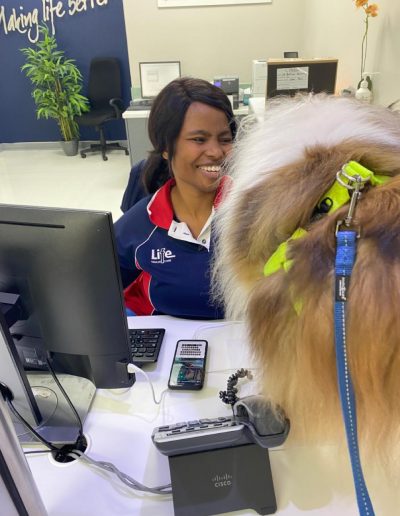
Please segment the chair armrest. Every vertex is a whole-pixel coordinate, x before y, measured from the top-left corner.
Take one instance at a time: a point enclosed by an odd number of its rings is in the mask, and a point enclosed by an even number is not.
[[[123,100],[120,98],[113,98],[109,101],[109,105],[113,107],[115,111],[116,118],[121,118],[122,116],[122,112],[123,112],[125,108],[124,107]]]

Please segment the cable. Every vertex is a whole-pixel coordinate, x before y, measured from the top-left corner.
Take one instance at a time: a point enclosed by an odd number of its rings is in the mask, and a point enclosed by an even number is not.
[[[134,364],[130,363],[127,366],[128,373],[139,373],[143,375],[150,385],[152,393],[153,400],[155,404],[160,405],[163,399],[163,397],[168,390],[165,390],[161,393],[159,402],[156,398],[154,388],[152,383],[146,372]]]
[[[12,412],[29,430],[39,441],[51,450],[53,451],[57,451],[60,449],[54,446],[54,445],[43,438],[19,413],[15,408],[11,400],[10,399],[6,399],[7,404]]]
[[[211,374],[215,374],[230,373],[237,369],[236,367],[232,367],[223,369],[217,369],[208,371],[204,371],[206,375]],[[248,367],[243,368],[248,370],[251,372],[258,371],[259,368],[254,367],[250,366],[246,366]]]
[[[172,489],[171,484],[168,484],[151,488],[153,487],[148,487],[140,483],[128,475],[122,472],[111,463],[103,461],[97,461],[89,457],[80,451],[78,450],[74,450],[67,455],[75,459],[81,459],[86,462],[90,465],[94,466],[106,471],[114,474],[126,485],[130,488],[139,491],[151,493],[161,495],[167,495],[172,493]]]
[[[16,409],[11,401],[14,399],[14,394],[8,386],[2,382],[0,382],[0,392],[12,413],[22,422],[39,441],[51,450],[57,451],[58,449],[52,444],[46,440],[38,433],[36,431],[23,417]]]
[[[50,450],[44,450],[28,451],[23,451],[24,455],[35,454],[51,453],[53,451],[49,449]]]
[[[233,374],[228,378],[226,391],[220,391],[219,396],[223,403],[229,404],[233,407],[238,400],[237,395],[238,390],[236,387],[239,378],[243,378],[246,377],[251,380],[252,376],[251,371],[246,369],[240,368],[237,372]]]
[[[22,416],[13,405],[12,400],[14,397],[12,391],[4,384],[0,382],[0,390],[10,410],[26,427],[39,441],[52,451],[57,452],[56,454],[65,453],[63,450],[64,446],[60,448],[55,446],[40,435]],[[64,396],[78,422],[79,430],[79,434],[73,446],[77,447],[81,446],[84,441],[83,432],[83,427],[81,419],[71,401],[57,377],[48,359],[46,359],[47,365],[55,382]],[[45,423],[41,423],[38,428],[39,429]],[[57,404],[58,406],[58,398],[56,394]],[[19,437],[26,434],[22,433]],[[66,445],[70,447],[72,445]],[[53,415],[55,411],[53,411]],[[67,448],[68,452],[69,448]]]
[[[78,443],[78,441],[82,438],[83,434],[83,425],[80,417],[77,411],[71,401],[56,375],[52,366],[48,358],[46,358],[46,362],[50,372],[55,382],[64,396],[73,413],[77,420],[79,428],[79,435],[76,442]]]
[[[211,329],[217,329],[228,326],[241,325],[245,324],[244,323],[243,321],[228,321],[230,322],[226,322],[220,323],[216,322],[212,324],[203,325],[197,328],[194,333],[192,338],[194,339],[192,340],[196,340],[199,338],[198,335],[200,331]]]

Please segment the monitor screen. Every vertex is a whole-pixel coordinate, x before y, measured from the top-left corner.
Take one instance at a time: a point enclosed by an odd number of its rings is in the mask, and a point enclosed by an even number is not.
[[[325,92],[330,94],[334,94],[336,85],[336,79],[338,59],[313,59],[291,58],[289,59],[269,59],[267,63],[267,82],[266,97],[268,98],[280,95],[294,95],[299,92],[311,92],[316,93]]]
[[[127,365],[131,357],[129,345],[127,322],[122,294],[119,267],[116,254],[111,213],[105,212],[7,205],[0,205],[0,293],[19,295],[20,309],[18,320],[10,328],[14,341],[23,347],[26,339],[27,354],[32,352],[32,345],[42,346],[45,353],[49,356],[56,371],[90,379],[97,388],[117,388],[131,386],[135,376],[127,373]]]
[[[180,68],[180,61],[172,61],[170,62],[140,62],[139,65],[141,88],[141,94],[142,98],[155,98],[167,84],[173,80],[179,78],[181,73]]]

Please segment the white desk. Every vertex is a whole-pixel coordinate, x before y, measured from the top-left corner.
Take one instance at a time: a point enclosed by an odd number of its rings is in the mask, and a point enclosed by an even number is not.
[[[187,321],[164,316],[130,318],[130,327],[166,327],[166,336],[157,365],[152,365],[149,373],[158,396],[166,387],[176,341],[182,338],[206,338],[209,343],[208,372],[203,390],[198,392],[168,391],[160,408],[152,403],[149,384],[140,375],[131,390],[123,392],[99,391],[84,426],[85,435],[89,438],[88,455],[95,459],[109,461],[137,480],[151,486],[169,483],[168,459],[159,453],[151,442],[150,435],[155,426],[204,417],[215,417],[230,414],[230,410],[218,399],[218,390],[226,388],[227,377],[238,368],[252,366],[245,344],[245,331],[241,325]],[[172,498],[133,492],[111,476],[78,462],[63,465],[55,463],[48,454],[28,456],[28,461],[42,498],[50,516],[152,516],[173,515]],[[353,492],[352,479],[347,460],[340,462],[336,447],[286,447],[269,450],[279,516],[303,515],[312,516],[354,516],[358,514]],[[399,495],[386,492],[385,483],[382,482],[370,490],[378,516],[393,516],[399,513]],[[256,390],[255,382],[239,383],[239,394],[243,396]],[[256,514],[252,511],[237,511],[236,515]]]
[[[133,110],[129,108],[122,115],[125,121],[129,152],[130,154],[130,162],[132,166],[140,160],[147,158],[149,151],[153,148],[148,137],[148,119],[150,111],[148,110]],[[236,117],[246,116],[249,112],[248,107],[241,104],[238,109],[233,110]]]

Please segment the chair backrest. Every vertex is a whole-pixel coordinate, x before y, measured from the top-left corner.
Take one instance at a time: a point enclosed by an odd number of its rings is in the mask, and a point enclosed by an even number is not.
[[[100,58],[93,58],[90,64],[89,81],[88,96],[92,107],[96,107],[109,106],[109,100],[112,98],[121,98],[121,75],[119,61],[115,58],[98,57]]]

